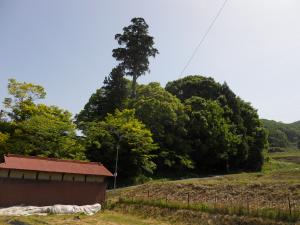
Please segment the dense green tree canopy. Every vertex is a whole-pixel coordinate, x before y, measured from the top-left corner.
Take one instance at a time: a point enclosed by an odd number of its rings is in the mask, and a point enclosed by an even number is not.
[[[166,86],[166,90],[175,95],[183,101],[195,96],[200,97],[206,100],[210,100],[215,101],[222,107],[223,111],[222,115],[229,125],[228,128],[235,140],[237,138],[242,141],[235,147],[230,147],[233,154],[229,155],[228,161],[230,166],[235,169],[243,169],[258,170],[261,168],[263,161],[263,150],[265,150],[267,146],[267,136],[266,132],[263,128],[256,111],[251,105],[243,101],[232,92],[226,83],[222,85],[214,81],[213,79],[200,76],[189,76],[175,81],[169,82]]]
[[[198,172],[214,169],[215,170],[221,170],[225,171],[229,169],[229,157],[236,154],[237,150],[237,146],[241,143],[241,138],[237,135],[233,134],[230,130],[231,125],[224,116],[224,111],[218,103],[217,101],[207,100],[201,97],[193,96],[185,101],[186,112],[189,117],[189,122],[187,126],[189,133],[188,137],[189,137],[192,149],[192,157],[195,162]]]
[[[271,147],[287,147],[289,146],[289,142],[286,133],[285,133],[281,130],[271,130],[270,128],[269,133],[269,142],[271,145]]]
[[[13,79],[9,79],[8,91],[11,96],[4,101],[7,118],[4,120],[0,121],[0,125],[2,153],[11,153],[27,155],[35,155],[62,158],[66,158],[85,159],[84,148],[78,141],[75,132],[75,126],[72,121],[71,115],[68,111],[60,109],[55,106],[48,106],[44,104],[36,104],[35,100],[44,98],[46,94],[43,88],[39,85],[28,83],[20,83]]]
[[[247,156],[245,164],[247,169],[256,171],[261,169],[264,160],[263,155],[263,151],[266,151],[268,147],[267,132],[264,128],[258,116],[257,112],[250,104],[245,102],[239,98],[238,98],[240,109],[240,115],[242,119],[242,123],[235,125],[238,127],[244,127],[237,130],[238,133],[242,133],[244,141],[242,147],[246,146],[248,150]],[[238,163],[243,162],[240,160],[236,160]],[[245,132],[241,132],[242,129]]]
[[[44,106],[39,105],[38,108],[37,113],[33,115],[27,120],[17,123],[13,133],[7,142],[7,145],[10,153],[29,155],[34,155],[59,158],[85,159],[84,150],[83,146],[76,141],[75,127],[71,119],[71,114],[56,107],[50,107],[43,105]]]
[[[159,148],[157,151],[157,157],[156,161],[161,172],[173,171],[176,168],[178,172],[183,172],[182,170],[193,167],[193,163],[188,154],[189,148],[186,141],[185,141],[187,133],[185,126],[187,119],[184,111],[184,107],[180,100],[162,88],[159,83],[151,83],[147,85],[140,85],[137,90],[137,98],[130,101],[130,106],[136,110],[136,116],[152,131],[154,140],[159,144]]]
[[[100,161],[106,165],[112,171],[114,171],[115,160],[117,148],[119,148],[119,169],[118,175],[123,182],[132,181],[142,176],[152,174],[157,165],[153,162],[154,156],[153,152],[157,149],[157,145],[153,141],[151,132],[145,126],[142,122],[135,118],[135,111],[126,109],[122,111],[116,110],[114,114],[108,114],[103,121],[95,122],[90,122],[87,124],[87,128],[84,132],[86,139],[87,157],[93,161]]]
[[[183,101],[194,96],[198,96],[207,99],[215,100],[216,99],[221,95],[221,85],[213,80],[214,79],[209,77],[209,78],[201,76],[187,76],[187,77],[170,82],[168,82],[166,86],[166,90],[176,96],[181,100]]]
[[[267,134],[260,121],[256,111],[250,104],[245,102],[235,95],[225,82],[221,85],[212,79],[199,76],[190,76],[167,84],[166,89],[164,89],[157,83],[151,83],[147,85],[139,85],[137,89],[137,94],[136,98],[124,100],[123,108],[130,108],[135,110],[137,118],[144,123],[153,135],[153,140],[160,146],[151,154],[155,155],[153,161],[157,166],[156,174],[161,176],[176,172],[177,175],[181,174],[209,172],[214,171],[243,170],[260,170],[263,163],[263,152],[267,146]],[[91,116],[88,121],[102,122],[99,114],[95,114],[95,117]],[[99,105],[96,100],[95,104],[92,108],[97,109]],[[91,133],[86,133],[86,139],[90,138]],[[112,86],[112,90],[117,87]],[[115,156],[110,155],[111,159]]]

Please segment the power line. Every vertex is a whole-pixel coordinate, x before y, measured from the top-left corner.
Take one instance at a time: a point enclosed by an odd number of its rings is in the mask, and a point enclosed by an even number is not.
[[[180,74],[180,77],[182,77],[186,69],[189,65],[196,54],[199,48],[205,40],[210,31],[214,25],[216,21],[221,14],[225,6],[228,1],[229,0],[225,0],[222,5],[218,11],[216,15],[210,24],[208,28],[202,37],[200,41],[194,50],[191,56],[184,67]]]

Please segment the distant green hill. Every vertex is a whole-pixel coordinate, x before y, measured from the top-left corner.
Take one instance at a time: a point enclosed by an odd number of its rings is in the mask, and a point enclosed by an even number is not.
[[[280,147],[285,148],[287,147],[300,148],[300,121],[288,124],[271,120],[262,119],[261,121],[263,122],[264,126],[269,132],[269,139],[270,147]]]

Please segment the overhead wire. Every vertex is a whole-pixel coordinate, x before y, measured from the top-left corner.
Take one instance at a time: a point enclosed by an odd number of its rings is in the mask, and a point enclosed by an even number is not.
[[[225,0],[219,9],[216,15],[213,19],[206,31],[200,40],[198,44],[194,50],[191,56],[188,60],[184,67],[183,68],[180,74],[180,78],[181,76],[182,78],[183,74],[187,68],[188,67],[195,56],[198,50],[205,40],[209,33],[213,27],[215,23],[221,14],[226,5],[228,1],[229,0]]]

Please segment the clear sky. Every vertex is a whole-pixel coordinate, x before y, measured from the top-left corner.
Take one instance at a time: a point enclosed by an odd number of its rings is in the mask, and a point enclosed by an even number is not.
[[[0,0],[0,101],[7,95],[6,87],[8,78],[15,78],[19,81],[31,82],[43,85],[48,93],[45,103],[54,104],[69,110],[74,114],[79,112],[95,90],[101,86],[104,78],[116,63],[111,55],[112,49],[116,47],[115,34],[121,32],[123,26],[128,25],[132,17],[144,17],[150,28],[150,34],[154,36],[156,45],[161,53],[151,63],[151,72],[137,81],[144,83],[158,81],[164,86],[167,81],[178,79],[185,64],[223,2],[223,0],[113,0],[107,1],[101,0]],[[185,75],[194,74],[210,76],[220,83],[226,81],[235,93],[245,100],[251,102],[261,117],[286,122],[292,122],[300,119],[300,0],[229,0],[221,15],[202,46],[186,71]]]

